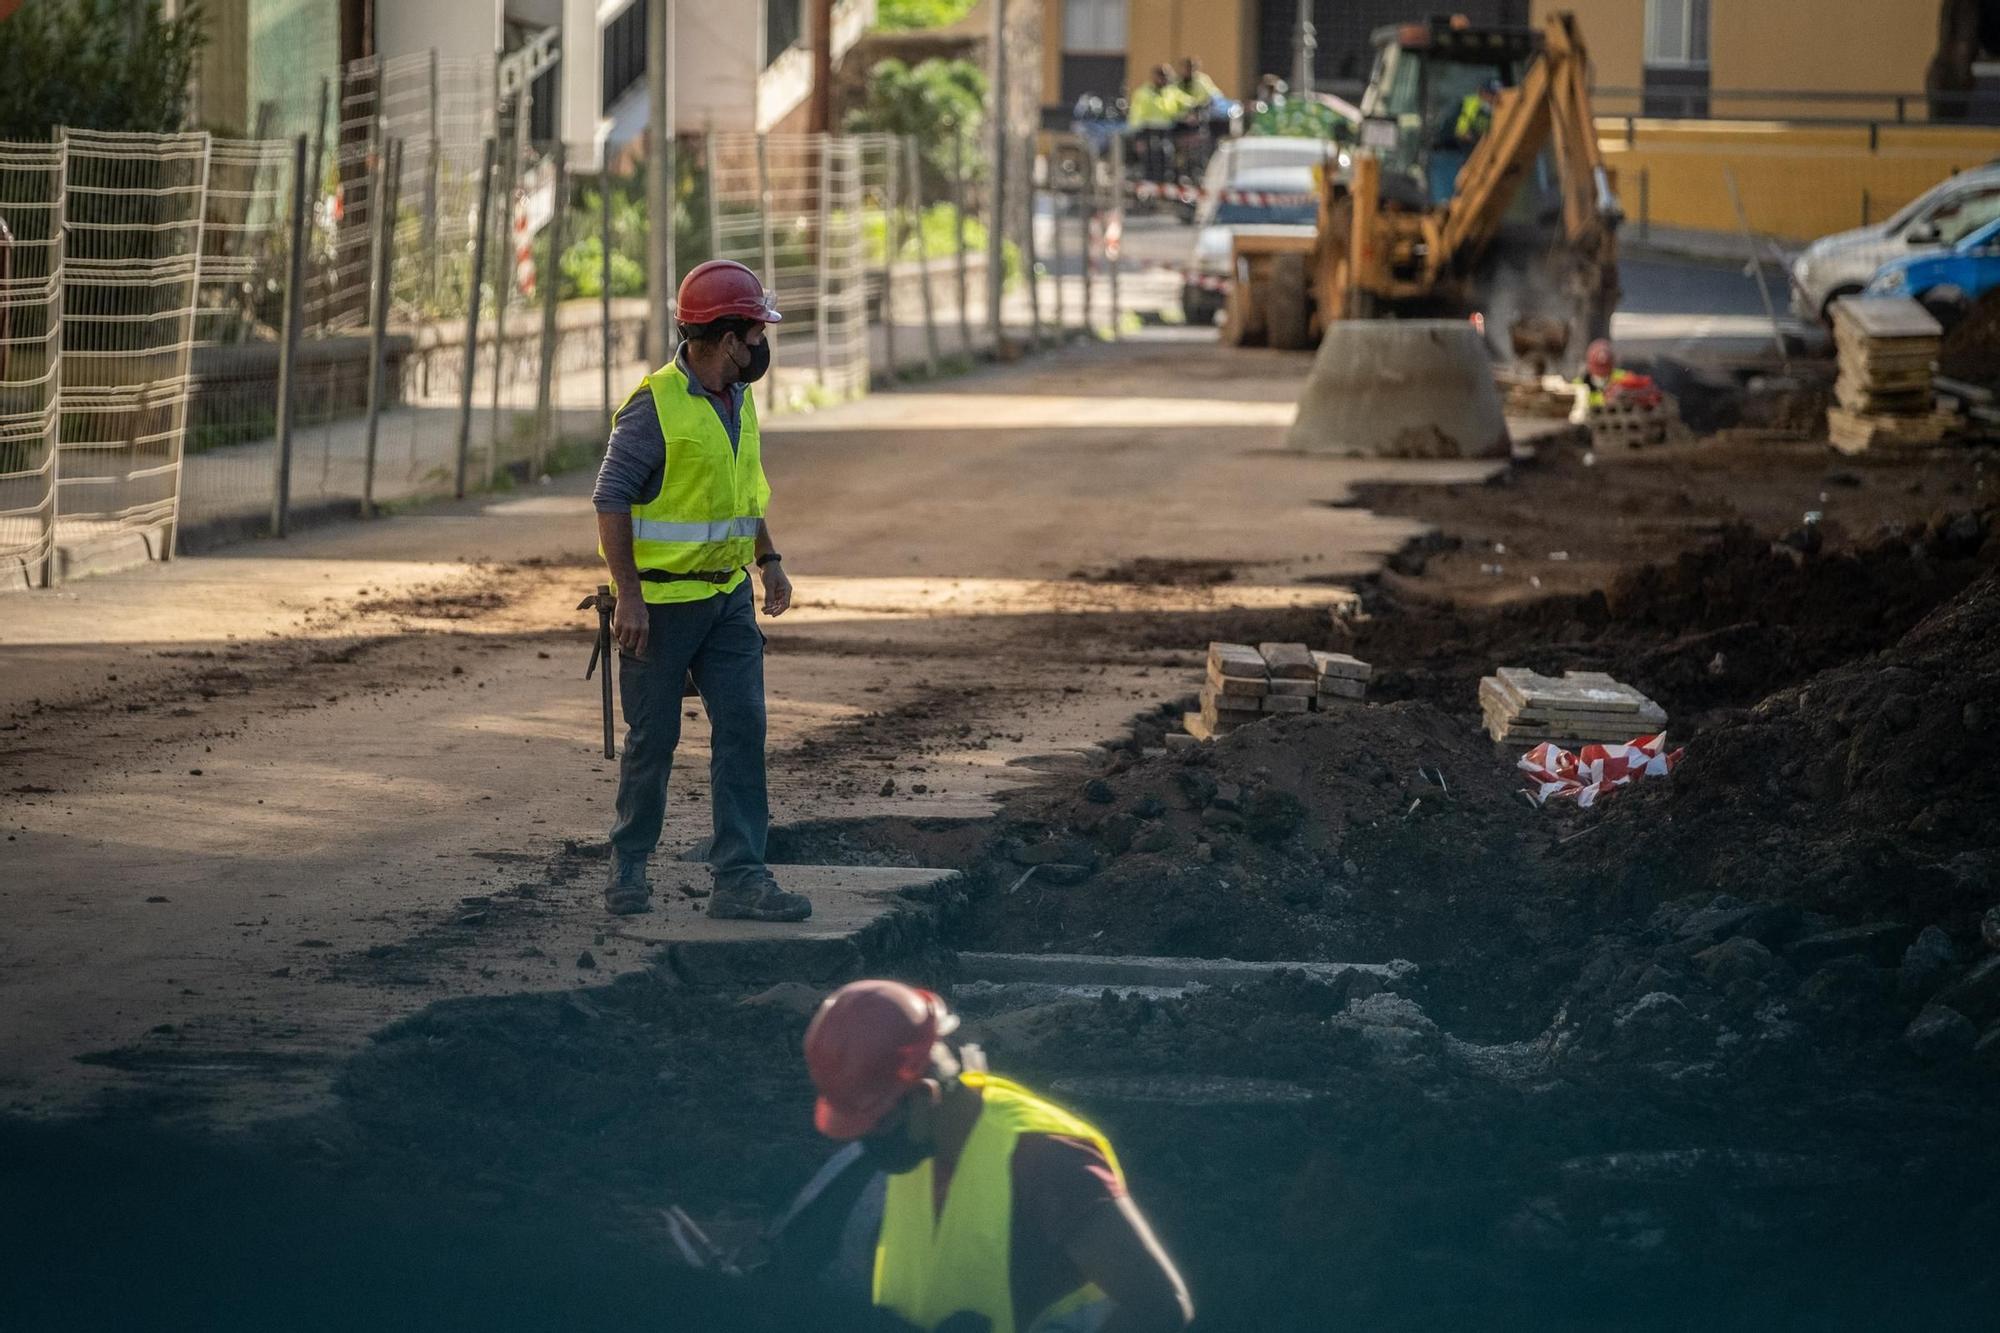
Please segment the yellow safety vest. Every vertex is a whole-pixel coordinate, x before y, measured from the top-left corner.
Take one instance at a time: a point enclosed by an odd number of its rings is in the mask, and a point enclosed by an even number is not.
[[[1484,135],[1491,123],[1493,109],[1475,92],[1466,96],[1461,103],[1454,130],[1457,141],[1462,144]]]
[[[1189,108],[1188,100],[1175,84],[1162,90],[1149,83],[1138,86],[1132,93],[1128,103],[1128,126],[1133,129],[1170,128]]]
[[[672,363],[648,376],[629,398],[651,390],[666,449],[660,491],[648,502],[632,505],[635,562],[639,570],[678,573],[736,571],[726,583],[641,581],[643,600],[650,604],[692,602],[732,592],[744,581],[744,567],[754,559],[756,534],[771,493],[762,467],[758,419],[748,387],[744,391],[738,442],[734,450],[714,406],[689,392],[684,373]]]
[[[971,1311],[991,1320],[992,1333],[1016,1333],[1011,1289],[1012,1159],[1017,1140],[1024,1133],[1056,1134],[1085,1139],[1099,1148],[1122,1183],[1124,1176],[1106,1136],[1082,1119],[995,1075],[967,1072],[960,1081],[982,1093],[982,1109],[957,1161],[940,1214],[933,1207],[933,1162],[928,1159],[912,1171],[889,1177],[873,1275],[873,1304],[892,1310],[922,1329],[933,1329],[956,1312]],[[1031,1326],[1106,1297],[1095,1285],[1084,1285],[1037,1314]]]

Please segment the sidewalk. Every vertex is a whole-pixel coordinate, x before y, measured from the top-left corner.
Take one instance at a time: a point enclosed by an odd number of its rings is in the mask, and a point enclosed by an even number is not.
[[[192,555],[269,533],[278,461],[277,440],[269,438],[188,455],[183,464],[178,550]],[[960,321],[954,283],[945,278],[935,283],[932,325],[927,330],[921,309],[896,308],[894,328],[871,323],[867,343],[868,382],[875,388],[890,388],[902,378],[956,373],[993,356],[993,338],[981,291],[971,292],[965,321]],[[383,507],[452,495],[457,471],[459,404],[452,394],[438,393],[384,413],[378,425],[374,502]],[[294,432],[289,513],[293,526],[358,515],[366,468],[366,418],[354,416],[300,427]],[[468,446],[467,489],[487,490],[496,471],[489,460],[525,465],[533,452],[535,383],[531,376],[510,378],[496,415],[490,383],[475,392]],[[68,577],[127,568],[156,557],[161,536],[99,525],[59,527],[59,556]],[[601,440],[605,426],[602,376],[597,364],[558,372],[552,384],[556,441]],[[773,412],[824,405],[809,332],[788,346],[780,326],[774,370],[762,396]],[[1057,292],[1060,287],[1066,329],[1081,334],[1083,282],[1080,272],[1061,276],[1043,275],[1038,285],[1042,346],[1054,345]],[[1159,310],[1178,301],[1178,289],[1170,274],[1137,271],[1120,274],[1121,309]],[[1024,283],[1008,293],[1001,308],[1010,357],[1031,350],[1034,310]],[[614,408],[651,367],[629,360],[613,367],[610,392]],[[1100,330],[1112,325],[1108,276],[1094,276],[1092,308]]]

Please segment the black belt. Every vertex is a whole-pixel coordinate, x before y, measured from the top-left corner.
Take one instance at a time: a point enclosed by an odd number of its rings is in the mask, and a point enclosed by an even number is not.
[[[697,582],[718,585],[729,583],[740,572],[735,569],[719,571],[698,571],[679,573],[655,570],[641,570],[638,575],[642,581],[656,583]]]

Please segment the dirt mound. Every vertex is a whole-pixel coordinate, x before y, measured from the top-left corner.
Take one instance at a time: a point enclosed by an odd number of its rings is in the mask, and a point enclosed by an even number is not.
[[[1982,296],[1943,340],[1937,369],[1945,376],[1980,385],[2000,387],[2000,290]]]
[[[1071,790],[1023,804],[1002,821],[981,862],[991,892],[979,897],[965,938],[985,948],[1190,955],[1252,959],[1351,959],[1439,953],[1513,896],[1507,891],[1523,882],[1525,847],[1548,836],[1520,795],[1518,781],[1482,736],[1424,703],[1406,703],[1267,720],[1179,756],[1138,759]]]
[[[1938,922],[1956,937],[1975,937],[1973,919],[2000,895],[2000,774],[1987,759],[1985,730],[2000,718],[2000,574],[1989,572],[1883,652],[1861,657],[1770,695],[1742,720],[1712,730],[1695,746],[1667,789],[1634,792],[1607,813],[1605,830],[1582,855],[1643,881],[1712,886],[1740,897],[1787,900],[1854,920],[1879,914],[1916,925]]]
[[[1749,707],[1770,691],[1855,656],[1885,647],[2000,559],[1988,536],[1993,520],[1989,512],[1942,514],[1923,527],[1870,534],[1859,542],[1814,523],[1775,542],[1739,525],[1725,530],[1715,541],[1668,562],[1630,569],[1600,593],[1539,599],[1484,612],[1386,600],[1371,618],[1355,623],[1347,649],[1377,664],[1377,697],[1425,698],[1461,716],[1475,715],[1477,679],[1502,663],[1545,671],[1604,669],[1664,704],[1680,736],[1696,734],[1715,711]]]

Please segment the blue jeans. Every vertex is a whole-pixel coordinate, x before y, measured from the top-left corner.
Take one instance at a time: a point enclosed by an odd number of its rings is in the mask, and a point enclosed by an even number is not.
[[[681,732],[684,678],[691,672],[712,725],[711,794],[714,835],[709,859],[717,889],[753,887],[770,879],[765,863],[769,819],[765,764],[766,712],[763,684],[763,635],[756,623],[751,581],[747,576],[733,593],[693,602],[649,605],[649,635],[643,659],[619,653],[619,686],[627,732],[610,841],[615,857],[643,862],[659,843],[673,758]]]

